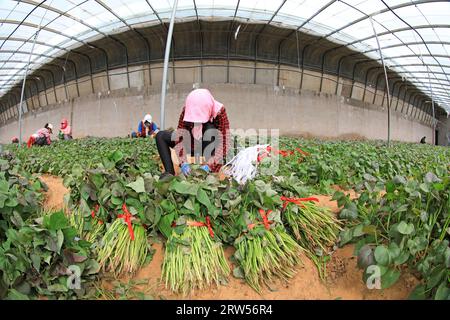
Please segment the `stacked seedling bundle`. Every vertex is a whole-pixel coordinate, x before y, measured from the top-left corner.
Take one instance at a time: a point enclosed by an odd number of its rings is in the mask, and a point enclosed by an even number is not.
[[[165,281],[165,286],[176,292],[181,292],[184,296],[196,289],[201,289],[206,288],[213,284],[217,285],[226,280],[230,272],[229,266],[224,254],[222,243],[214,238],[214,234],[208,216],[204,222],[190,220],[186,221],[184,216],[179,219],[184,220],[184,225],[177,225],[178,230],[173,232],[167,242],[162,271],[162,276]]]
[[[90,242],[95,245],[97,240],[102,237],[105,231],[105,225],[103,221],[96,216],[96,212],[103,210],[103,208],[101,208],[97,205],[94,209],[89,216],[85,217],[79,208],[72,211],[68,213],[68,220],[71,226],[76,229],[79,237],[84,240]]]
[[[313,197],[305,198],[296,198],[280,197],[283,202],[283,219],[300,245],[312,252],[318,252],[327,253],[330,247],[336,244],[339,232],[341,231],[340,222],[332,213],[329,208],[320,206],[316,204],[319,200]]]
[[[322,280],[326,278],[326,263],[330,259],[329,255],[337,242],[339,233],[342,229],[340,226],[340,222],[332,213],[329,208],[317,205],[318,199],[313,197],[305,198],[290,198],[282,196],[280,199],[283,201],[283,221],[287,227],[301,246],[306,249],[306,254],[315,264]]]
[[[239,205],[231,208],[231,214],[221,218],[228,227],[228,234],[235,236],[233,245],[237,248],[234,257],[238,265],[234,272],[235,276],[242,276],[252,288],[260,292],[262,284],[267,284],[276,278],[287,280],[295,274],[295,268],[301,261],[300,257],[302,249],[286,231],[280,218],[280,210],[277,209],[281,204],[276,192],[267,184],[260,180],[248,182],[246,186],[237,187],[242,200]],[[222,197],[226,200],[234,197],[233,185]]]
[[[300,255],[302,249],[289,234],[288,235],[282,226],[278,226],[271,229],[265,230],[256,230],[260,227],[256,227],[248,233],[244,234],[235,241],[236,252],[234,256],[240,267],[244,277],[248,284],[259,293],[263,284],[267,284],[277,278],[287,280],[295,275],[295,267],[301,262]]]
[[[158,184],[157,189],[162,200],[157,210],[162,214],[158,226],[161,231],[168,239],[162,269],[162,277],[167,287],[174,291],[186,295],[197,289],[202,289],[214,284],[217,285],[226,280],[230,273],[230,269],[224,254],[222,243],[215,234],[213,228],[214,224],[218,222],[217,218],[219,213],[218,209],[210,200],[215,198],[221,183],[211,175],[205,179],[203,172],[194,171],[188,181],[181,177],[177,177],[172,180]]]
[[[135,273],[145,262],[148,250],[148,243],[145,229],[141,224],[133,223],[134,217],[128,210],[125,203],[122,208],[123,213],[118,215],[114,222],[109,226],[100,243],[100,248],[98,254],[99,263],[104,270],[110,271],[117,275],[124,273]]]

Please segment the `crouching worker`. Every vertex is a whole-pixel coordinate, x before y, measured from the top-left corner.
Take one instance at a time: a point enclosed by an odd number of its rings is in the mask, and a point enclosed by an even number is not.
[[[51,144],[51,139],[50,135],[54,132],[52,132],[53,127],[52,124],[46,123],[48,124],[45,124],[44,128],[39,129],[36,133],[32,134],[28,140],[27,144],[28,148],[29,148],[34,145],[42,146]]]
[[[152,121],[152,117],[150,114],[146,114],[143,120],[139,122],[137,132],[132,132],[131,136],[132,138],[136,138],[140,137],[144,138],[148,136],[153,138],[158,133],[159,129],[156,124]]]
[[[60,126],[60,130],[58,136],[60,140],[71,140],[72,138],[72,134],[71,127],[69,124],[67,119],[62,119]]]
[[[191,167],[187,160],[187,155],[194,157],[199,157],[203,156],[205,161],[200,168],[208,172],[218,172],[223,164],[223,158],[226,156],[229,149],[230,140],[229,122],[225,108],[222,103],[216,101],[210,92],[205,89],[196,89],[191,92],[186,99],[185,104],[181,112],[177,129],[173,132],[169,131],[160,131],[156,136],[156,142],[158,151],[164,167],[165,172],[161,175],[161,179],[169,175],[174,175],[175,171],[170,148],[174,148],[180,164],[181,172],[185,175],[189,175]]]

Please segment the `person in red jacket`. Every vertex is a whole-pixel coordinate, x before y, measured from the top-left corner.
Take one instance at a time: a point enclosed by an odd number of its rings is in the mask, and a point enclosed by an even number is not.
[[[34,145],[42,146],[51,144],[51,137],[53,126],[52,124],[48,123],[46,124],[45,124],[44,128],[39,129],[36,133],[32,134],[28,140],[27,144],[28,148],[29,148]]]
[[[174,148],[179,159],[182,173],[186,175],[190,173],[191,169],[190,165],[187,161],[187,155],[194,156],[205,156],[206,162],[200,167],[206,171],[218,172],[224,163],[224,159],[229,149],[231,140],[230,133],[230,126],[227,114],[223,104],[215,100],[211,93],[206,89],[194,89],[187,97],[179,118],[177,129],[173,132],[169,131],[160,131],[156,136],[156,140],[157,148],[165,170],[161,177],[175,174],[170,148]]]

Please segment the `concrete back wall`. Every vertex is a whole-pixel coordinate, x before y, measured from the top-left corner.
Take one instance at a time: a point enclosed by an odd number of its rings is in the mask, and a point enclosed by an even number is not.
[[[280,84],[276,85],[277,66],[257,62],[256,79],[254,62],[230,61],[229,83],[225,83],[227,79],[226,62],[220,61],[176,61],[176,68],[169,71],[169,86],[166,101],[166,127],[175,127],[185,98],[195,83],[203,82],[201,87],[209,88],[217,100],[224,103],[228,112],[232,128],[280,129],[280,134],[313,136],[332,138],[348,138],[387,139],[387,121],[386,100],[380,91],[375,94],[374,90],[367,88],[365,93],[354,86],[352,98],[345,98],[340,95],[349,90],[351,82],[340,78],[335,96],[337,77],[325,75],[322,85],[322,93],[318,93],[320,85],[320,73],[305,71],[302,83],[298,69],[285,67],[280,72]],[[67,84],[67,91],[63,86],[47,89],[47,99],[43,91],[34,103],[35,108],[29,101],[29,112],[23,116],[23,140],[47,122],[53,123],[56,128],[63,117],[68,118],[72,124],[74,137],[95,136],[112,137],[125,136],[135,129],[145,113],[151,113],[158,124],[160,117],[160,87],[162,75],[162,69],[160,64],[150,66],[138,66],[129,68],[130,89],[126,73],[121,69],[109,72],[110,88],[104,73],[95,75],[92,81],[89,77],[78,80],[79,98],[74,82]],[[422,136],[427,136],[427,141],[431,142],[432,129],[424,123],[393,111],[391,119],[391,136],[393,140],[418,142]],[[16,120],[0,127],[0,143],[8,143],[12,136],[18,136],[18,124]],[[394,98],[392,106],[401,109],[404,103]],[[46,99],[50,105],[44,106]],[[298,89],[301,83],[302,90]]]
[[[360,137],[370,139],[387,139],[387,110],[377,110],[373,106],[361,104],[360,106],[351,105],[347,99],[331,95],[306,92],[299,93],[288,89],[284,90],[270,86],[257,85],[213,84],[207,86],[216,98],[226,106],[232,128],[280,129],[280,134],[295,135],[303,135],[334,138]],[[71,120],[74,137],[96,136],[109,137],[125,136],[137,128],[138,123],[146,112],[150,112],[158,123],[160,118],[160,93],[149,90],[120,89],[109,94],[97,94],[75,99],[49,110],[33,114],[29,113],[25,115],[23,121],[24,139],[49,121],[58,127],[61,119],[65,117]],[[431,138],[431,128],[419,123],[403,118],[402,114],[392,113],[392,140],[418,142],[423,135]],[[192,88],[192,85],[171,85],[166,100],[166,127],[175,127],[186,96]],[[0,140],[3,144],[9,142],[12,136],[17,135],[18,127],[16,122],[0,128]]]

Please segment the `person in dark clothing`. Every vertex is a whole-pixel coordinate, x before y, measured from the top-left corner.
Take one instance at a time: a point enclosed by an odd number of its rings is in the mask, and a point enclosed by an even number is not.
[[[189,175],[191,169],[190,165],[187,161],[187,154],[197,157],[201,156],[205,157],[206,162],[200,167],[207,172],[218,172],[223,164],[223,159],[226,155],[229,149],[230,141],[230,127],[226,111],[223,104],[215,100],[209,91],[205,89],[195,89],[188,96],[179,118],[177,129],[173,131],[164,130],[157,133],[156,138],[157,148],[165,170],[161,177],[175,174],[170,148],[174,148],[180,161],[181,172],[185,175]]]
[[[425,144],[426,143],[425,139],[426,141],[426,136],[425,136],[421,138],[420,142],[421,144]]]

